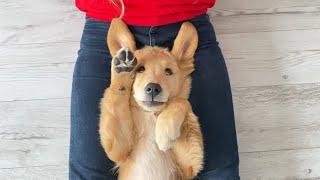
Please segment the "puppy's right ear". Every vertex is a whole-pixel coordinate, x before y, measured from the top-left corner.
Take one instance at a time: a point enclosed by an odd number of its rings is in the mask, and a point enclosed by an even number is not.
[[[121,19],[117,18],[116,18],[114,19],[113,19],[110,25],[110,27],[108,31],[107,40],[107,44],[111,55],[112,55],[113,58],[119,50],[124,47],[130,48],[128,49],[132,52],[133,52],[137,49],[136,48],[134,37],[132,33],[130,31],[127,26]]]

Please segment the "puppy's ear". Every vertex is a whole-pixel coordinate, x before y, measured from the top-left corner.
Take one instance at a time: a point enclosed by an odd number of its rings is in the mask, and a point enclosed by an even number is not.
[[[114,19],[113,19],[110,25],[110,27],[108,31],[107,40],[107,44],[112,57],[114,57],[119,50],[123,47],[125,47],[129,48],[130,51],[133,52],[137,49],[136,48],[134,37],[132,33],[130,31],[127,26],[121,19],[117,18],[116,18]]]
[[[174,42],[174,44],[171,52],[175,57],[177,59],[180,66],[187,73],[191,73],[193,70],[193,57],[198,45],[198,37],[196,29],[191,22],[184,22],[181,26],[181,27],[177,36]]]

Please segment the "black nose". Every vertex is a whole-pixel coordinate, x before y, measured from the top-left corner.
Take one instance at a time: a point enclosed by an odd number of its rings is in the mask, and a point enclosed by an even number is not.
[[[145,89],[145,93],[150,96],[154,97],[161,93],[162,89],[160,85],[161,84],[152,83],[150,83],[146,85]]]

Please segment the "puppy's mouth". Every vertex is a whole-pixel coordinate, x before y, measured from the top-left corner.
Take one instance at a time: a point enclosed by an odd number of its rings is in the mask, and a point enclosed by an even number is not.
[[[150,107],[155,107],[163,105],[165,102],[153,101],[142,101],[143,105]]]

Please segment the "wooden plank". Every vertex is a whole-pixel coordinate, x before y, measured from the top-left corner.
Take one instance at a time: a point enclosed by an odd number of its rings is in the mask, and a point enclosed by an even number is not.
[[[232,85],[237,87],[254,86],[260,86],[286,84],[301,83],[308,83],[319,82],[318,75],[319,77],[319,68],[320,61],[318,57],[319,55],[319,45],[320,35],[319,37],[320,30],[313,30],[284,31],[272,32],[243,33],[231,34],[222,34],[218,36],[223,52],[224,53],[231,77]],[[308,75],[302,77],[305,71]]]
[[[219,35],[218,40],[220,41],[222,48],[226,54],[231,53],[246,53],[248,54],[256,52],[274,52],[272,53],[281,52],[288,52],[305,51],[309,50],[310,51],[319,50],[319,43],[320,38],[319,33],[320,33],[320,29],[314,29],[309,30],[286,31],[270,32],[245,33],[229,34],[223,34]]]
[[[316,29],[320,29],[320,18],[319,20],[320,13],[316,13],[300,14],[299,15],[293,14],[272,14],[250,15],[224,16],[214,16],[212,11],[210,11],[211,21],[218,35],[222,34],[243,33],[260,32],[283,31],[299,30]]]
[[[70,97],[73,66],[76,59],[76,54],[79,44],[77,43],[55,43],[51,44],[43,44],[23,45],[7,46],[0,49],[0,87],[1,101],[25,100],[28,99],[40,99],[55,98]]]
[[[69,41],[74,41],[79,42],[84,23],[84,15],[74,7],[74,1],[46,0],[25,0],[20,2],[1,1],[0,6],[3,9],[0,13],[0,45],[9,44],[22,44],[54,42]]]
[[[31,166],[56,165],[62,164],[66,164],[68,155],[69,135],[69,129],[61,128],[35,127],[11,126],[2,126],[0,130],[0,148],[0,168],[9,168]]]
[[[254,1],[250,0],[240,0],[242,1],[234,0],[229,0],[225,1],[218,1],[215,7],[213,8],[217,15],[221,16],[225,16],[245,15],[271,14],[288,13],[295,14],[308,13],[319,12],[320,2],[315,0],[307,0],[303,1],[297,0],[268,0],[270,1],[258,0]]]
[[[315,83],[320,82],[319,75],[320,77],[320,50],[305,50],[289,51],[278,49],[273,51],[271,50],[263,52],[230,52],[225,50],[224,54],[228,68],[229,73],[232,86],[235,87],[260,86],[293,84],[308,83]],[[223,45],[227,41],[223,41],[222,49],[227,46],[232,42],[228,42],[228,45]]]
[[[320,147],[320,116],[318,112],[320,112],[320,84],[302,84],[300,85],[285,85],[279,86],[257,87],[235,88],[233,90],[233,95],[235,106],[235,110],[240,152],[267,151],[286,149],[291,149]]]
[[[70,98],[66,98],[62,99],[52,99],[36,100],[18,101],[4,102],[0,102],[0,127],[28,127],[35,128],[39,127],[50,128],[60,128],[64,129],[69,128],[70,116]]]
[[[72,63],[76,61],[77,56],[77,52],[80,47],[80,42],[67,42],[69,43],[64,42],[65,43],[55,43],[39,44],[17,45],[8,45],[0,47],[0,68],[3,69],[10,68],[15,65],[22,64],[30,64],[30,65],[34,64],[45,63],[49,64],[68,63]]]
[[[239,128],[259,128],[282,127],[293,127],[319,125],[320,121],[320,100],[320,83],[316,84],[285,85],[278,86],[256,87],[233,88],[233,99],[236,106],[236,116],[237,114]]]
[[[263,128],[253,128],[237,129],[239,148],[239,152],[250,152],[283,150],[290,149],[298,149],[309,148],[320,147],[320,123],[317,125],[308,126],[292,127],[285,127]]]
[[[313,180],[320,179],[320,148],[316,148],[312,149],[291,150],[281,151],[262,152],[250,153],[240,153],[240,170],[241,178],[247,180],[285,180],[308,179]]]
[[[69,110],[70,100],[68,99],[56,99],[42,100],[22,101],[0,102],[0,176],[6,174],[7,179],[18,179],[24,177],[29,177],[32,179],[42,179],[41,176],[46,175],[51,178],[56,179],[65,179],[66,171],[66,166],[62,169],[60,165],[66,165],[68,160],[69,144],[69,125],[70,119]],[[56,175],[55,176],[56,171],[61,171]]]
[[[50,166],[51,165],[45,166],[34,166],[24,167],[10,168],[6,168],[0,169],[0,173],[1,179],[6,180],[43,180],[44,178],[50,180],[66,180],[68,176],[67,167],[64,163],[64,165]]]
[[[1,101],[8,101],[21,100],[36,99],[59,98],[70,97],[72,80],[71,79],[73,64],[64,64],[42,66],[34,66],[26,65],[22,66],[15,72],[11,72],[12,78],[1,78],[0,86],[2,87],[0,90],[1,97]],[[14,77],[14,74],[19,74],[23,75],[19,77]],[[9,73],[10,70],[4,70],[3,73]],[[23,77],[24,74],[27,77]]]

